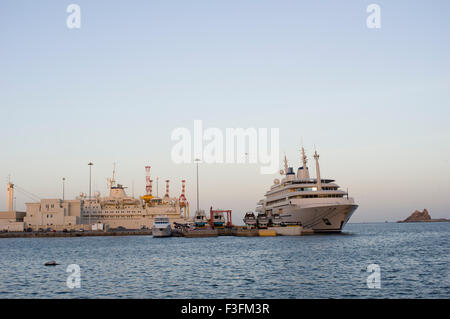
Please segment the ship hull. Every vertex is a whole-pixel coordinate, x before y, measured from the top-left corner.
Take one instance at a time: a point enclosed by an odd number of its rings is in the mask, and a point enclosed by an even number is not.
[[[214,227],[224,227],[224,222],[213,222]]]
[[[305,207],[291,206],[284,209],[284,213],[280,215],[284,224],[299,224],[305,229],[311,229],[316,233],[340,233],[358,206],[354,204],[325,204],[319,206]]]
[[[169,237],[172,235],[172,231],[170,226],[163,228],[153,227],[152,229],[152,233],[153,237]]]
[[[207,222],[195,222],[195,227],[202,227],[200,228],[206,227]]]

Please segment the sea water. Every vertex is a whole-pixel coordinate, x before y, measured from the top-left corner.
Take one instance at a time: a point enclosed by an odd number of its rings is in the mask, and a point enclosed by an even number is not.
[[[0,238],[0,298],[450,298],[449,267],[450,223],[372,223],[367,224],[347,224],[342,234],[265,237],[167,238],[153,238],[149,236],[45,238]],[[47,268],[44,263],[55,259],[59,265]],[[73,286],[73,276],[78,276],[79,288]],[[375,274],[380,285],[371,285]],[[73,265],[79,265],[79,273],[73,273]],[[373,271],[369,265],[376,265],[377,275]]]

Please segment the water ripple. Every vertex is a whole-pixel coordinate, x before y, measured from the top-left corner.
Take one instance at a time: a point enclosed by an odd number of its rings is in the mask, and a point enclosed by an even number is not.
[[[5,298],[450,298],[449,270],[450,223],[426,223],[408,224],[382,223],[377,224],[348,224],[343,234],[293,237],[244,238],[236,237],[201,238],[195,239],[179,238],[155,239],[149,236],[119,237],[31,238],[0,239],[0,297]],[[367,289],[367,266],[372,263],[380,264],[382,289]],[[81,288],[69,289],[66,285],[67,276],[66,267],[70,264],[78,264],[81,268]],[[56,259],[61,265],[54,267],[44,267],[44,262]]]

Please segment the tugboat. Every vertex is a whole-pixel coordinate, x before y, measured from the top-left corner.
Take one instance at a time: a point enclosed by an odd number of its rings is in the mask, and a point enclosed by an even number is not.
[[[207,218],[205,213],[204,210],[197,210],[194,216],[194,222],[196,227],[199,228],[203,228],[206,226],[207,222]]]
[[[223,228],[225,223],[225,219],[223,213],[221,212],[214,212],[213,217],[213,222],[214,228]]]
[[[254,213],[250,211],[246,213],[244,218],[243,220],[245,224],[246,224],[248,228],[256,228],[257,221]]]
[[[172,229],[171,227],[169,218],[165,215],[160,215],[156,217],[155,216],[154,225],[153,223],[152,233],[153,237],[170,237],[172,234]]]
[[[274,213],[271,217],[271,225],[275,227],[277,227],[281,226],[282,222],[282,218],[281,217],[278,213]]]
[[[259,229],[266,229],[268,227],[268,223],[269,221],[267,215],[264,213],[259,213],[257,217],[257,225]]]

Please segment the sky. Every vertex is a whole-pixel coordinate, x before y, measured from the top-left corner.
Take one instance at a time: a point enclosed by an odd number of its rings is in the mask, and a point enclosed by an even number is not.
[[[89,188],[89,161],[93,162],[93,188],[106,194],[106,178],[111,176],[113,163],[117,163],[117,180],[137,196],[145,192],[145,166],[150,164],[153,179],[159,178],[159,193],[163,194],[163,180],[171,179],[171,194],[180,195],[182,178],[187,180],[187,198],[195,207],[195,164],[176,164],[171,159],[171,133],[175,128],[184,127],[193,130],[194,120],[202,120],[204,128],[280,128],[280,162],[285,153],[291,166],[300,166],[300,148],[303,144],[309,157],[310,172],[315,173],[312,156],[315,149],[319,152],[322,178],[333,178],[360,206],[349,222],[396,221],[408,217],[414,210],[427,208],[433,218],[450,218],[450,39],[449,1],[361,1],[188,0],[170,1],[97,1],[75,0],[41,1],[6,0],[0,2],[0,184],[0,194],[0,211],[6,206],[6,183],[9,176],[16,185],[42,198],[62,197],[62,177],[66,178],[66,198],[73,198]],[[200,206],[207,210],[210,206],[233,210],[233,217],[238,224],[247,210],[252,210],[279,174],[261,175],[259,164],[203,164],[199,164]],[[68,4],[77,3],[81,9],[81,29],[69,29],[66,24]],[[380,5],[381,29],[369,29],[366,24],[368,4]],[[24,209],[30,198],[16,191],[16,209]]]

